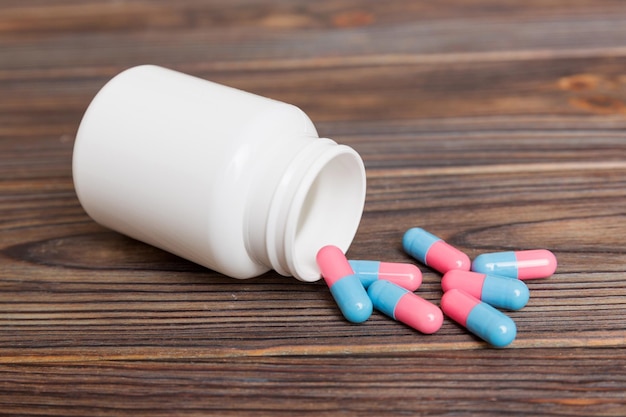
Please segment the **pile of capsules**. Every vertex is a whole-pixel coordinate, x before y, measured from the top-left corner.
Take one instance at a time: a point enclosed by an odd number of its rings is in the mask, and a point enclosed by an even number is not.
[[[357,260],[348,260],[340,249],[334,246],[325,246],[317,253],[317,261],[320,271],[344,317],[350,322],[361,323],[369,318],[374,308],[388,316],[426,334],[432,334],[442,327],[444,314],[493,346],[502,347],[509,345],[515,339],[517,331],[514,321],[498,309],[518,310],[524,307],[529,299],[529,290],[523,280],[549,277],[555,272],[557,265],[556,257],[546,249],[487,253],[479,255],[472,263],[467,255],[436,236],[420,228],[411,228],[403,236],[404,251],[419,261],[443,274],[442,287],[444,294],[441,301],[441,308],[414,293],[422,282],[422,274],[418,267],[412,264]]]

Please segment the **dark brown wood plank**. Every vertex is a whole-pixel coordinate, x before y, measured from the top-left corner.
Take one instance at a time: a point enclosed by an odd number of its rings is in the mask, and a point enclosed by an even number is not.
[[[256,358],[196,359],[192,362],[114,362],[7,365],[0,366],[0,403],[6,413],[40,412],[50,415],[85,415],[97,410],[104,414],[127,416],[149,412],[154,415],[188,414],[193,415],[238,415],[252,413],[259,415],[322,415],[355,414],[362,415],[399,414],[476,415],[499,416],[505,410],[515,410],[516,415],[575,416],[599,415],[620,416],[625,404],[622,388],[626,381],[623,369],[606,363],[607,355],[623,365],[626,361],[623,351],[598,349],[591,352],[577,349],[565,351],[532,349],[512,365],[509,352],[498,350],[447,352],[422,352],[410,355],[383,356],[263,357]],[[572,375],[572,363],[580,363],[578,374]],[[55,379],[56,384],[41,383],[43,377]]]

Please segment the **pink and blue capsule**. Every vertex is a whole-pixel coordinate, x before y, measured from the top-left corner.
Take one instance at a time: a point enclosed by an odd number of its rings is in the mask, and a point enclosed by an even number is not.
[[[355,273],[359,278],[361,282],[366,289],[373,283],[379,280],[384,280],[392,282],[399,286],[411,291],[418,289],[422,282],[422,274],[418,267],[412,264],[406,263],[394,263],[365,260],[349,260],[350,265]]]
[[[452,289],[444,293],[441,302],[441,306],[445,314],[453,320],[461,325],[477,336],[495,347],[504,347],[513,342],[516,336],[516,326],[512,319],[493,307],[485,303],[461,290],[456,289]]]
[[[329,288],[331,293],[343,315],[349,321],[355,323],[361,323],[367,320],[371,316],[373,309],[372,303],[365,289],[358,278],[354,273],[341,249],[335,246],[329,245],[322,248],[317,252],[316,260],[321,272],[321,274]]]
[[[528,279],[547,278],[556,272],[557,262],[555,255],[548,250],[543,249],[532,250],[497,252],[482,254],[475,258],[472,264],[471,270],[477,272],[488,274],[494,274],[524,280]]]
[[[375,308],[386,315],[411,327],[423,333],[428,334],[434,333],[441,328],[443,321],[443,314],[439,307],[420,297],[414,293],[393,283],[388,281],[380,280],[371,284],[368,289],[368,294],[372,301]]]
[[[470,270],[471,263],[469,257],[464,253],[450,245],[438,237],[420,228],[411,228],[403,235],[403,249],[410,255],[426,265],[442,273],[446,273],[450,270]]]
[[[454,289],[462,290],[476,298],[494,307],[512,310],[518,310],[524,307],[529,301],[529,290],[525,283],[517,279],[495,275],[483,274],[469,271],[451,270],[444,275],[441,282],[442,288],[444,292]]]

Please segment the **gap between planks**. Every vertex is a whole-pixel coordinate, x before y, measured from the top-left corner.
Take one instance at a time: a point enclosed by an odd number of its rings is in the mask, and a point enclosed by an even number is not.
[[[30,349],[22,355],[18,354],[14,350],[0,349],[0,364],[72,363],[77,362],[118,361],[168,361],[220,359],[254,357],[304,356],[378,355],[397,354],[408,354],[420,352],[495,349],[501,351],[511,350],[511,355],[515,355],[514,350],[541,348],[554,348],[558,349],[575,348],[626,348],[626,336],[608,336],[601,332],[595,332],[584,338],[517,339],[511,346],[501,349],[492,348],[481,342],[473,341],[449,343],[409,344],[373,344],[349,346],[341,345],[306,346],[278,346],[256,349],[247,349],[225,348],[217,349],[203,348],[133,347],[105,349],[71,348],[62,349],[57,353],[45,348],[39,354]]]

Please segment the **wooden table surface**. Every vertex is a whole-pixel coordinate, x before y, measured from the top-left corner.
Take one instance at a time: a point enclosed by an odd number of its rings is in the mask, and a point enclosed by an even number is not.
[[[626,4],[622,1],[354,1],[79,1],[5,0],[0,3],[0,415],[75,416],[274,415],[625,416],[626,410]],[[412,226],[423,226],[474,257],[486,251],[550,248],[560,261],[555,276],[528,282],[532,297],[524,310],[508,313],[518,325],[518,339],[507,349],[492,349],[447,318],[438,333],[425,336],[376,312],[366,324],[351,325],[342,318],[323,282],[305,284],[272,272],[251,280],[236,281],[103,228],[89,218],[78,203],[72,183],[71,160],[75,131],[91,98],[108,79],[125,68],[142,63],[158,64],[300,106],[312,118],[321,134],[356,148],[366,163],[368,187],[362,224],[348,253],[350,258],[410,262],[400,245],[403,232]],[[418,294],[437,304],[441,298],[440,274],[421,265],[425,280]]]

